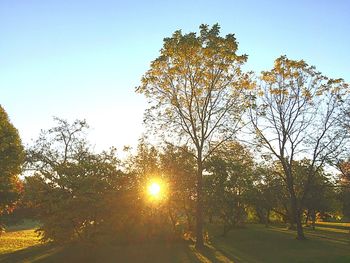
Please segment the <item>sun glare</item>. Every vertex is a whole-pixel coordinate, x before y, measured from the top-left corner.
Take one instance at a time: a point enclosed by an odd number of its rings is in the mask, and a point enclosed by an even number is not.
[[[148,191],[151,196],[155,197],[159,196],[161,189],[160,184],[159,184],[155,182],[154,182],[150,184],[148,188]]]

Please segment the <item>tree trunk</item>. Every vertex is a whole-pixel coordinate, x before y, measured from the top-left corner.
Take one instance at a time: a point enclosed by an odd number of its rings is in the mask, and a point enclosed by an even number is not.
[[[286,222],[289,223],[288,229],[292,230],[296,230],[296,222],[294,212],[293,214],[293,210],[291,207],[291,209],[287,211],[287,213]],[[292,205],[291,206],[292,208]]]
[[[204,247],[203,232],[203,210],[202,189],[203,181],[202,174],[203,170],[202,161],[202,157],[199,153],[197,163],[197,191],[196,222],[196,245],[195,245],[197,249],[200,249]]]
[[[267,209],[266,214],[265,223],[265,227],[268,227],[269,225],[270,210],[271,209]]]
[[[315,226],[316,216],[316,212],[314,209],[312,212],[312,229],[315,230]]]
[[[291,192],[291,203],[292,221],[294,218],[295,225],[296,223],[297,237],[295,237],[299,240],[303,240],[307,239],[305,238],[302,226],[300,210],[298,209],[296,197],[294,192]]]
[[[300,240],[306,240],[302,226],[302,223],[300,213],[298,212],[296,220],[297,232],[297,239]]]
[[[295,223],[296,225],[297,235],[296,239],[300,240],[304,240],[307,238],[305,238],[302,226],[301,217],[300,207],[298,207],[298,204],[296,194],[294,189],[294,185],[292,171],[292,167],[287,167],[289,166],[284,163],[282,163],[286,176],[287,187],[290,195],[291,207],[291,221]]]

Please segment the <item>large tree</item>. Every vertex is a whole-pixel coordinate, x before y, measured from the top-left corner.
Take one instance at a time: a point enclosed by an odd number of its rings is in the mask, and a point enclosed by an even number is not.
[[[158,132],[163,134],[167,139],[178,140],[189,144],[194,150],[197,164],[196,189],[196,247],[200,248],[204,245],[202,232],[203,226],[203,202],[202,198],[203,164],[204,160],[224,142],[234,136],[239,125],[244,107],[243,89],[249,86],[248,75],[242,73],[241,66],[247,60],[247,55],[237,56],[237,42],[233,33],[221,38],[219,25],[215,24],[211,29],[206,25],[201,25],[199,35],[193,32],[183,35],[181,31],[175,31],[172,37],[165,38],[159,57],[152,62],[150,68],[142,78],[142,83],[136,91],[143,94],[148,98],[151,105],[146,114],[146,121],[152,124]]]
[[[252,127],[257,137],[258,144],[278,161],[283,169],[281,175],[289,193],[292,216],[297,226],[297,239],[305,239],[301,222],[301,215],[303,211],[303,207],[311,187],[315,174],[327,163],[337,158],[347,145],[348,134],[344,128],[345,114],[349,105],[348,86],[342,79],[329,79],[303,61],[290,60],[286,56],[282,56],[275,61],[274,69],[262,73],[260,87],[253,96],[255,100],[252,105],[251,116]],[[302,193],[297,194],[296,189],[296,176],[294,166],[295,160],[305,158],[311,159],[308,171],[304,177]]]
[[[12,210],[19,196],[21,189],[21,183],[18,177],[21,171],[21,167],[24,159],[24,155],[23,148],[17,129],[11,123],[7,114],[0,104],[0,216],[4,213]]]

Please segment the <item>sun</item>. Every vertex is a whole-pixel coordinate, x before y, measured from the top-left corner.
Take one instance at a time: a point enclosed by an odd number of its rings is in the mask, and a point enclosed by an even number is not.
[[[168,183],[160,178],[152,178],[154,179],[150,179],[146,185],[145,190],[145,196],[149,202],[153,203],[154,204],[165,201],[169,192]]]
[[[150,195],[154,197],[158,197],[159,196],[161,191],[161,187],[159,183],[155,182],[152,182],[148,187],[148,191]]]

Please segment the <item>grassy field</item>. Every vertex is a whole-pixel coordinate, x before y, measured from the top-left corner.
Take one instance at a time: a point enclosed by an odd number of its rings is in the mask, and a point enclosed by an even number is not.
[[[250,263],[269,262],[316,262],[320,263],[325,262],[350,262],[350,233],[341,233],[328,230],[310,230],[306,229],[307,241],[295,241],[295,233],[282,227],[272,227],[266,228],[259,225],[250,225],[246,228],[233,230],[226,238],[219,237],[218,229],[212,229],[208,247],[203,251],[197,251],[192,244],[184,242],[176,243],[147,244],[132,246],[123,246],[83,247],[76,245],[71,245],[67,247],[60,247],[49,244],[40,244],[33,229],[21,229],[15,228],[0,237],[0,262],[119,262],[246,262]]]

